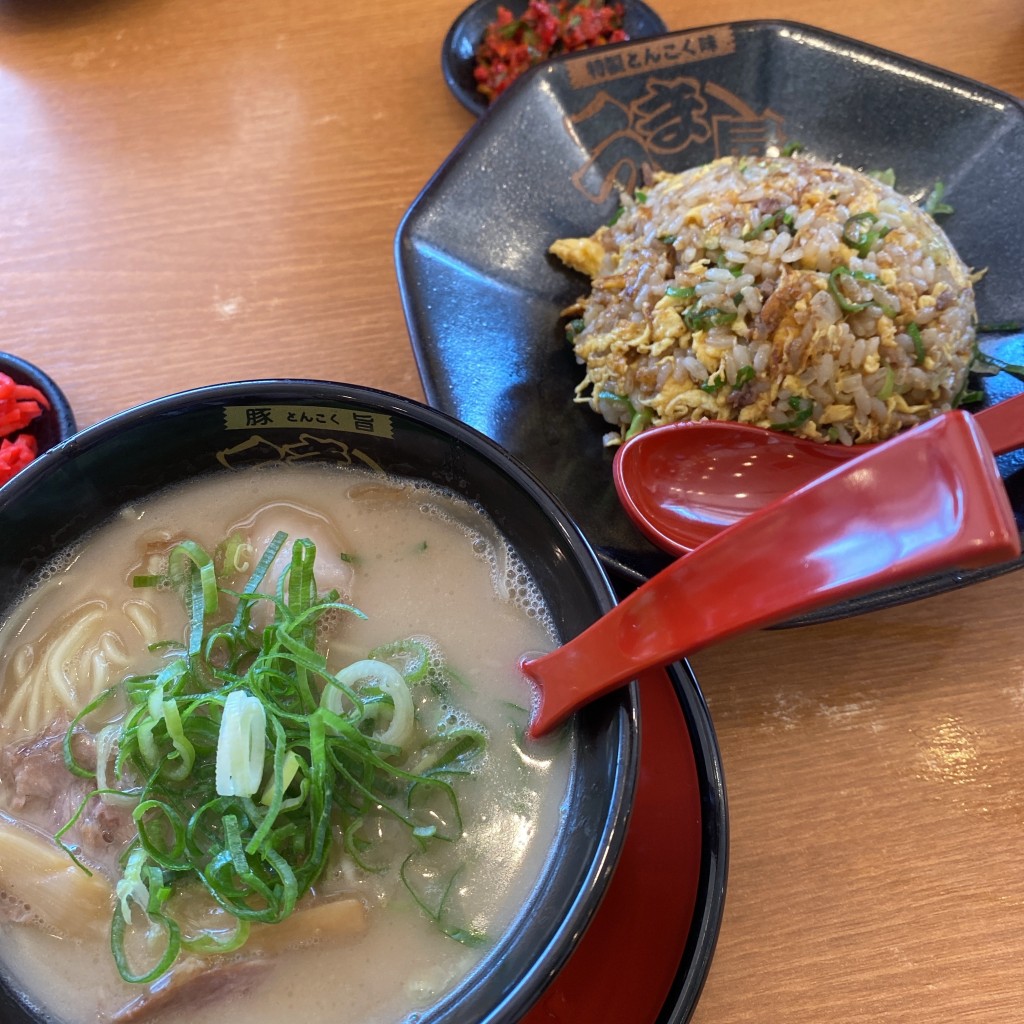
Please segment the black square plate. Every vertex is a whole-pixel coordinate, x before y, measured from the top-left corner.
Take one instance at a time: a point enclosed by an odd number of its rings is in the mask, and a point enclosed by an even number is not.
[[[568,508],[622,588],[640,583],[670,561],[635,530],[618,504],[611,476],[612,452],[602,447],[603,420],[571,401],[581,372],[565,339],[561,310],[582,294],[587,282],[546,254],[554,238],[587,235],[613,215],[620,191],[637,185],[646,167],[676,172],[724,155],[754,153],[795,140],[817,155],[866,170],[892,168],[899,191],[920,200],[941,180],[954,211],[941,222],[967,264],[988,270],[976,289],[980,323],[1005,325],[1002,334],[983,335],[982,348],[1012,363],[1024,364],[1024,343],[1010,335],[1024,320],[1024,104],[1005,93],[903,57],[807,26],[777,21],[752,21],[688,30],[559,58],[526,73],[470,131],[408,210],[397,234],[396,262],[407,322],[428,402],[488,434],[529,467]],[[981,570],[944,574],[811,613],[799,623],[837,618],[949,590],[1024,565],[1023,560]],[[1024,456],[1019,451],[998,459],[1019,524],[1024,531]],[[1004,373],[982,380],[988,403],[1022,390],[1021,381]]]

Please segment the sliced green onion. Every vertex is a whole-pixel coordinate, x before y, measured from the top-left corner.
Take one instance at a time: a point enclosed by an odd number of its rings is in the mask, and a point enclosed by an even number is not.
[[[166,973],[177,958],[181,948],[180,926],[171,918],[159,912],[147,912],[148,919],[166,934],[166,944],[160,958],[147,970],[136,971],[129,962],[125,946],[127,924],[119,913],[115,913],[112,918],[111,935],[111,946],[115,961],[122,978],[129,983],[148,984],[156,980]]]
[[[954,213],[953,207],[942,200],[945,193],[945,184],[941,181],[937,180],[923,204],[923,208],[929,215],[936,216]]]
[[[266,550],[241,591],[208,592],[208,569],[215,561],[191,541],[175,547],[174,569],[188,617],[189,643],[161,642],[150,647],[168,658],[156,673],[132,676],[100,694],[77,715],[64,737],[64,756],[70,770],[105,783],[86,796],[55,838],[75,864],[87,870],[64,839],[94,796],[110,794],[134,800],[138,839],[124,859],[111,932],[111,946],[118,969],[127,981],[149,983],[164,974],[183,948],[199,952],[228,952],[245,944],[249,921],[280,921],[324,873],[336,830],[347,848],[369,870],[377,819],[387,815],[405,824],[414,843],[455,842],[464,830],[456,794],[448,779],[472,772],[487,744],[480,730],[413,729],[415,711],[408,687],[415,682],[454,679],[438,652],[413,639],[382,646],[369,674],[364,667],[332,675],[317,648],[317,620],[335,610],[363,616],[332,592],[319,595],[313,573],[315,547],[299,539],[271,594],[259,590],[287,537],[280,532]],[[167,902],[183,884],[203,886],[212,902],[234,917],[234,930],[184,935]],[[115,693],[123,696],[128,708],[122,718],[103,727],[103,767],[95,773],[74,760],[71,738]],[[128,932],[141,927],[158,930],[167,940],[154,964],[133,965],[125,949]],[[255,629],[251,613],[257,600],[272,605],[273,624]],[[225,622],[210,621],[223,596],[237,603]],[[337,713],[319,704],[324,692],[348,697]],[[272,749],[272,768],[264,781],[266,750]],[[423,766],[419,772],[404,767],[404,757]],[[462,930],[445,922],[442,930],[454,936]],[[224,573],[237,571],[220,558]]]
[[[414,712],[411,694],[402,674],[386,662],[367,659],[351,664],[335,676],[336,685],[330,685],[322,692],[321,705],[336,714],[342,714],[342,697],[345,693],[374,688],[387,697],[391,707],[391,719],[385,730],[374,733],[375,738],[385,745],[403,748],[411,738],[414,726]],[[369,710],[371,717],[375,717],[379,704],[373,705],[370,711],[364,703],[364,715]]]
[[[209,616],[215,614],[218,608],[219,594],[214,561],[206,551],[195,542],[186,540],[176,545],[170,552],[168,564],[168,575],[172,582],[187,587],[195,586],[189,580],[198,572],[198,592],[201,597],[203,616]]]
[[[952,404],[957,408],[964,405],[968,405],[983,401],[986,397],[985,391],[974,389],[971,390],[963,389]]]
[[[436,901],[436,905],[432,905],[427,895],[421,892],[421,888],[413,883],[410,866],[415,859],[416,854],[410,854],[403,863],[400,870],[400,877],[406,889],[414,901],[429,918],[433,920],[443,933],[469,947],[478,948],[486,943],[487,938],[485,934],[460,928],[454,928],[446,922],[450,900],[461,867],[456,869],[448,878]]]
[[[425,751],[423,760],[415,767],[418,774],[467,774],[478,755],[482,755],[487,748],[488,739],[481,729],[469,727],[463,727],[447,731],[435,739]]]
[[[828,286],[830,292],[837,303],[844,312],[855,313],[865,310],[872,304],[872,300],[857,302],[850,300],[843,292],[839,283],[841,277],[849,277],[862,280],[873,280],[875,275],[867,275],[862,272],[851,270],[847,265],[841,265],[834,268],[829,275]]]
[[[333,593],[318,594],[313,572],[315,547],[301,538],[292,547],[290,562],[269,593],[260,589],[287,536],[280,532],[265,551],[241,591],[219,588],[215,602],[203,574],[215,561],[190,541],[176,548],[174,571],[188,616],[189,644],[162,642],[150,647],[168,659],[156,673],[131,676],[99,695],[78,714],[64,737],[64,756],[70,770],[87,778],[100,776],[74,760],[71,735],[112,696],[120,694],[128,707],[122,718],[103,727],[103,785],[86,796],[55,838],[76,864],[87,870],[64,839],[93,796],[110,794],[134,800],[138,839],[124,859],[111,932],[111,945],[119,971],[127,981],[148,983],[163,975],[183,949],[217,954],[239,948],[247,939],[249,921],[281,921],[325,871],[336,834],[359,864],[373,870],[371,851],[381,835],[377,819],[389,816],[404,824],[413,844],[455,843],[464,829],[452,778],[471,773],[487,745],[486,735],[468,726],[463,730],[416,728],[410,684],[454,678],[435,649],[413,639],[379,647],[376,660],[332,675],[317,648],[317,621],[336,610],[363,616]],[[185,935],[170,911],[172,895],[185,885],[204,887],[209,899],[234,918],[234,930]],[[130,930],[152,928],[166,937],[154,964],[133,965],[125,949]],[[270,604],[274,621],[256,629],[251,612],[257,601]],[[234,609],[215,616],[206,610],[221,607],[224,597],[236,602]],[[462,930],[445,922],[442,930],[454,936]],[[225,574],[237,571],[220,557]],[[269,749],[273,767],[264,772]]]
[[[793,411],[793,415],[781,424],[772,424],[772,429],[783,431],[795,430],[808,421],[813,413],[814,407],[813,400],[805,396],[791,396],[788,400],[788,406]]]
[[[140,854],[143,868],[147,857],[153,860],[162,867],[173,871],[188,870],[188,862],[185,856],[186,835],[184,821],[179,812],[166,801],[154,799],[141,801],[133,810],[133,818],[138,828],[140,845],[133,854]],[[154,819],[164,827],[154,832]],[[122,898],[122,912],[125,913],[125,903]],[[125,916],[126,921],[130,919],[130,915]]]
[[[643,406],[634,412],[625,435],[625,439],[630,439],[645,430],[651,423],[654,417],[654,413],[652,409],[646,406]]]
[[[271,807],[276,799],[283,803],[283,794],[288,788],[304,766],[303,762],[293,750],[287,750],[283,752],[279,773],[277,769],[277,763],[275,759],[275,776],[267,786],[261,798],[261,802],[264,806]]]
[[[239,532],[235,532],[217,547],[215,558],[223,568],[224,574],[247,572],[252,569],[256,552],[252,544]]]
[[[224,704],[218,737],[216,767],[216,791],[222,796],[253,796],[261,784],[266,750],[266,713],[262,700],[240,689],[229,694]]]
[[[780,209],[765,217],[740,237],[744,241],[749,241],[757,239],[766,231],[770,229],[776,230],[783,225],[791,228],[794,222],[792,214],[785,208]]]
[[[194,938],[181,937],[181,945],[182,949],[202,955],[222,955],[232,952],[244,946],[249,936],[250,928],[250,921],[235,918],[235,928],[228,934],[207,931]]]
[[[735,310],[731,311],[715,307],[711,307],[704,309],[698,309],[692,306],[683,315],[684,322],[691,332],[703,330],[719,326],[724,326],[736,320],[738,315]]]
[[[864,212],[852,216],[845,222],[842,234],[842,240],[857,251],[859,257],[866,258],[876,242],[885,237],[891,229],[885,225],[877,228],[873,226],[878,223],[878,216],[871,212]]]
[[[924,361],[926,356],[926,352],[920,329],[916,323],[910,323],[906,329],[908,335],[912,341],[915,353],[915,363],[920,366]]]
[[[195,760],[195,748],[185,734],[182,723],[177,703],[172,699],[167,699],[162,702],[161,711],[166,730],[175,752],[179,762],[177,766],[169,766],[166,770],[168,777],[174,779],[183,779],[191,773]]]
[[[369,652],[368,658],[380,661],[399,662],[397,666],[407,684],[413,685],[424,680],[430,667],[430,653],[424,642],[409,640],[395,641],[375,648]]]
[[[977,356],[978,361],[984,366],[989,366],[993,368],[997,371],[1005,372],[1020,379],[1024,379],[1024,365],[1016,364],[1007,361],[993,355],[979,352]]]
[[[125,922],[129,922],[131,918],[130,901],[134,901],[141,909],[148,905],[149,895],[142,881],[142,871],[147,862],[148,856],[146,850],[140,845],[136,845],[131,851],[123,869],[121,878],[115,886],[115,894],[119,904],[120,915]]]
[[[724,252],[719,252],[716,258],[716,267],[723,269],[728,269],[733,277],[738,277],[742,274],[743,270],[742,266],[731,263]]]

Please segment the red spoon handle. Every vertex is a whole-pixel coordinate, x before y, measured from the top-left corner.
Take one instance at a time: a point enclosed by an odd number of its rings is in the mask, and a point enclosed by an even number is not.
[[[975,419],[982,430],[989,446],[995,454],[1003,454],[1024,446],[1024,392],[981,410],[976,414]]]
[[[550,730],[578,708],[654,666],[667,664],[714,642],[853,595],[953,567],[965,568],[1017,557],[1021,542],[998,470],[979,428],[963,412],[951,412],[849,461],[728,528],[655,576],[576,638],[550,653],[521,666],[537,686],[529,732],[536,737]]]

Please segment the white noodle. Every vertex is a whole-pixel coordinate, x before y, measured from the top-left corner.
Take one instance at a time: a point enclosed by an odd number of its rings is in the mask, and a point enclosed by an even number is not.
[[[6,730],[35,734],[65,711],[73,715],[109,684],[113,668],[123,668],[129,664],[129,654],[122,637],[111,629],[91,640],[97,623],[108,611],[106,604],[97,600],[81,605],[62,619],[40,643],[22,646],[12,659],[7,678],[14,684],[8,689],[4,719]],[[147,625],[156,618],[152,609],[143,602],[129,602],[139,619]]]
[[[106,630],[99,639],[98,646],[106,662],[110,665],[123,669],[129,665],[130,659],[124,643],[119,635],[110,630]]]
[[[95,649],[92,653],[89,674],[89,681],[91,692],[96,693],[107,687],[110,674],[110,665],[103,651]]]
[[[136,629],[144,642],[148,645],[154,642],[157,638],[157,614],[150,603],[136,599],[127,601],[123,605],[124,614]]]

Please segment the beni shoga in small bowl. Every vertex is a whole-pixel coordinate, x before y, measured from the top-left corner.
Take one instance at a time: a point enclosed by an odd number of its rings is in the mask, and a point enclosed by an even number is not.
[[[355,386],[313,381],[261,381],[208,387],[158,400],[90,427],[34,462],[0,493],[0,583],[6,602],[0,626],[0,758],[0,861],[7,898],[0,907],[5,941],[0,1016],[18,1024],[59,1016],[67,1021],[220,1020],[227,1011],[263,1022],[302,992],[304,1020],[316,1022],[520,1021],[563,966],[596,912],[622,847],[636,782],[636,695],[630,690],[590,707],[559,734],[539,743],[525,736],[530,696],[518,659],[575,635],[615,604],[611,588],[583,536],[554,500],[499,447],[455,420],[403,398]],[[356,969],[367,958],[390,967],[377,973]]]
[[[655,11],[640,0],[524,0],[476,0],[454,21],[443,43],[441,60],[444,78],[456,98],[470,111],[481,116],[525,70],[553,57],[618,42],[663,34],[667,26]]]
[[[75,418],[69,402],[55,381],[41,369],[28,361],[12,354],[0,352],[0,485],[4,484],[40,454],[73,434],[76,428]]]

